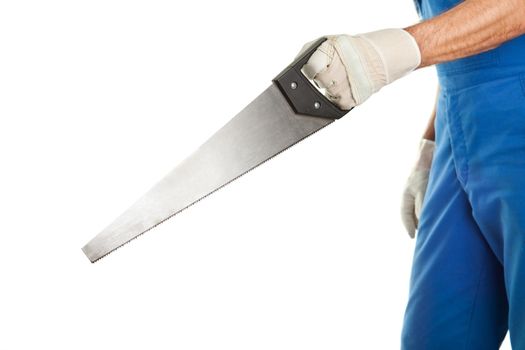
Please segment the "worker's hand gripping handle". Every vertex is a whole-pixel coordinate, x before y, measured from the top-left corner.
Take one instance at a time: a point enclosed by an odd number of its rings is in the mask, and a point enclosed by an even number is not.
[[[328,39],[323,37],[314,42],[306,49],[282,72],[276,77],[273,81],[279,88],[293,109],[298,114],[334,119],[339,119],[350,111],[348,110],[342,110],[336,106],[317,89],[301,71],[302,67],[307,63],[309,59],[319,46]]]

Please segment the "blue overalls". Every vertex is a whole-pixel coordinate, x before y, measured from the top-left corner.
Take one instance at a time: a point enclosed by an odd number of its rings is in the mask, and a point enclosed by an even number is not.
[[[436,149],[420,220],[412,271],[409,300],[406,311],[402,337],[402,349],[407,350],[471,350],[498,349],[509,328],[513,349],[525,350],[525,36],[521,36],[489,52],[437,66],[441,90],[438,102],[435,124],[436,136]],[[457,4],[458,0],[419,0],[418,7],[424,19],[444,12]]]

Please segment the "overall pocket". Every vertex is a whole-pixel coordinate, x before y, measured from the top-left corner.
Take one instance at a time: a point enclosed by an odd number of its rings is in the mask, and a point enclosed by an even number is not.
[[[497,174],[501,171],[513,171],[517,169],[525,169],[525,74],[520,74],[487,82],[460,90],[452,94],[453,106],[452,116],[461,131],[465,150],[465,156],[470,176],[482,170],[484,174],[491,173]]]

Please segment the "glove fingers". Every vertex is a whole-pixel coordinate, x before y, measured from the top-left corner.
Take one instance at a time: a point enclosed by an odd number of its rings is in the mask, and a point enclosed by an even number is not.
[[[424,192],[419,191],[416,196],[415,199],[415,210],[414,212],[417,219],[419,220],[423,204],[424,196]]]
[[[418,222],[415,213],[415,199],[413,195],[409,192],[405,192],[403,196],[402,207],[401,211],[402,221],[410,237],[414,238]]]
[[[331,64],[324,70],[317,74],[315,81],[317,82],[319,86],[326,89],[326,95],[330,100],[341,108],[346,110],[350,109],[356,105],[347,76],[346,69],[341,60],[340,56],[336,53],[333,58]]]
[[[331,62],[334,56],[334,51],[333,45],[328,41],[324,41],[320,46],[313,54],[305,65],[302,69],[303,72],[309,79],[314,80],[319,73],[327,69]]]
[[[321,45],[314,53],[302,69],[303,73],[310,79],[314,81],[321,89],[325,89],[325,95],[335,104],[342,109],[348,110],[356,105],[347,75],[346,69],[334,45],[334,39],[329,39],[321,44]]]

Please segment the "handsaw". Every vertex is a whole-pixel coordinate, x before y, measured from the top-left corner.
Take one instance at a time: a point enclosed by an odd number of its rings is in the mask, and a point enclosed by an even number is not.
[[[111,252],[151,229],[256,167],[336,120],[344,116],[349,111],[339,109],[324,96],[300,70],[326,38],[320,38],[303,51],[296,59],[273,80],[270,86],[188,157],[177,166],[133,205],[85,245],[82,249],[91,262],[95,262]]]

